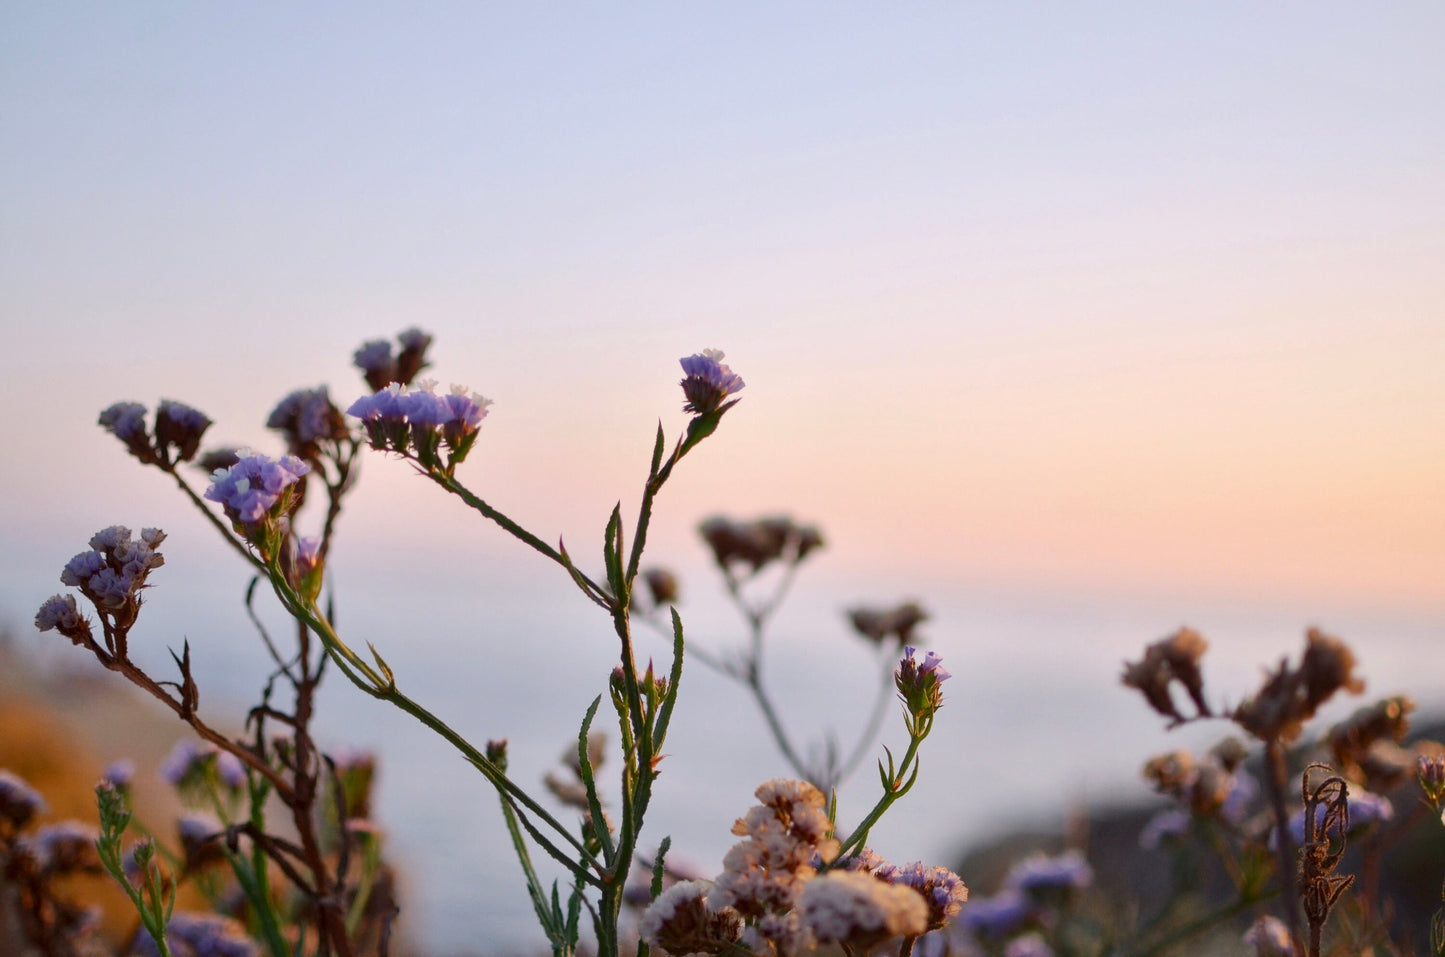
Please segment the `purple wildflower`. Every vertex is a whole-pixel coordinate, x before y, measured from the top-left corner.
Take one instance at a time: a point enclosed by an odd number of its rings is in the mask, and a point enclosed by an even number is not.
[[[1139,835],[1139,846],[1146,850],[1155,850],[1163,843],[1186,835],[1189,831],[1192,820],[1190,813],[1178,808],[1169,808],[1156,813],[1142,828]]]
[[[48,808],[43,796],[18,775],[6,769],[0,769],[0,819],[7,820],[17,829],[21,828],[35,815],[44,813]]]
[[[156,444],[162,455],[173,448],[177,451],[173,462],[189,462],[197,453],[202,436],[212,423],[210,419],[202,413],[184,404],[171,400],[162,400],[157,407],[155,429]]]
[[[1012,867],[1005,880],[1006,886],[1031,893],[1087,887],[1093,880],[1093,872],[1082,854],[1076,850],[1070,850],[1058,856],[1034,855],[1019,862]]]
[[[700,416],[720,411],[725,408],[723,404],[727,397],[743,389],[745,385],[743,379],[722,362],[725,354],[720,350],[704,349],[702,353],[689,356],[680,360],[685,376],[681,383],[687,401],[683,410]]]
[[[1032,915],[1032,904],[1026,895],[1015,889],[1006,888],[993,896],[970,901],[962,911],[960,920],[965,928],[972,932],[975,937],[989,941],[997,941],[1007,938],[1023,927]]]
[[[922,894],[929,911],[928,930],[937,930],[942,928],[958,915],[968,897],[968,889],[960,878],[947,868],[936,866],[927,866],[918,861],[897,868],[894,876],[883,878],[896,885],[907,885]]]
[[[408,422],[415,426],[426,428],[440,426],[452,418],[452,413],[444,399],[435,393],[435,383],[429,380],[402,394],[399,399],[399,405]]]
[[[465,430],[474,430],[478,428],[482,419],[488,414],[488,407],[493,404],[492,400],[484,397],[477,393],[468,391],[464,386],[453,384],[449,393],[442,397],[448,407],[450,414],[448,422],[460,424]]]
[[[134,778],[135,764],[130,759],[119,759],[106,766],[102,775],[102,781],[117,789],[123,789],[130,786]]]
[[[912,646],[905,646],[905,655],[895,671],[895,685],[910,714],[915,717],[930,716],[942,705],[941,683],[952,676],[941,665],[942,658],[930,651],[921,664],[914,659],[916,649]]]
[[[105,557],[100,551],[94,549],[76,555],[65,565],[60,579],[63,584],[73,587],[84,587],[92,576],[108,566]]]
[[[133,402],[117,402],[101,412],[99,418],[99,424],[129,446],[138,441],[144,442],[146,435],[146,406]]]
[[[37,859],[43,868],[55,873],[68,873],[78,871],[99,871],[101,866],[96,846],[99,833],[96,828],[75,820],[66,820],[42,827],[28,840],[29,850]]]
[[[246,934],[244,926],[234,919],[211,913],[175,912],[166,927],[166,941],[175,957],[258,957],[260,949]],[[159,952],[153,940],[147,933],[138,933],[131,950],[139,957],[159,957]]]
[[[212,484],[203,495],[206,499],[221,503],[232,521],[247,525],[260,524],[274,507],[285,499],[287,490],[312,470],[309,465],[294,456],[284,456],[278,461],[261,454],[252,454],[241,459],[229,469],[219,470],[212,475]]]
[[[133,623],[140,607],[139,593],[145,587],[149,572],[164,565],[164,557],[155,549],[166,537],[160,529],[144,529],[139,539],[133,540],[129,528],[117,525],[98,531],[90,540],[91,550],[74,556],[66,565],[60,576],[62,583],[78,588],[117,629],[125,630]],[[36,619],[36,626],[43,631],[54,627],[79,644],[89,637],[89,628],[80,617],[73,599],[55,595],[43,605]]]
[[[266,427],[279,431],[286,437],[290,454],[313,461],[320,453],[319,442],[326,440],[339,440],[347,438],[349,433],[341,413],[331,401],[326,386],[321,386],[314,389],[300,389],[289,394],[277,405],[268,418]]]
[[[385,340],[369,340],[353,353],[353,363],[361,370],[369,386],[374,390],[382,389],[395,380],[396,364],[392,354],[391,344]]]

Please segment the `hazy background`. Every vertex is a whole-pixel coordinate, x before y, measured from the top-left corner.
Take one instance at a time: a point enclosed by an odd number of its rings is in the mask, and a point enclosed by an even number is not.
[[[790,513],[821,525],[829,541],[778,624],[772,677],[804,732],[851,726],[874,679],[839,613],[851,603],[917,598],[936,612],[926,636],[959,678],[914,801],[876,839],[885,855],[937,859],[1027,813],[1058,821],[1067,803],[1123,795],[1148,749],[1172,741],[1116,683],[1120,658],[1186,621],[1210,635],[1216,695],[1238,701],[1262,665],[1295,650],[1311,622],[1354,640],[1375,693],[1403,688],[1439,706],[1445,563],[1445,7],[1418,4],[629,5],[96,5],[0,3],[0,403],[0,613],[23,633],[68,558],[105,524],[164,525],[173,535],[146,614],[156,668],[188,636],[218,713],[254,694],[265,668],[237,606],[245,572],[158,474],[137,468],[93,422],[111,401],[180,398],[212,415],[212,438],[277,450],[261,423],[286,391],[327,382],[343,405],[364,388],[348,360],[358,344],[416,324],[436,335],[433,373],[497,400],[463,479],[540,534],[592,557],[614,501],[632,515],[656,421],[681,429],[678,356],[717,346],[748,382],[742,402],[663,494],[649,555],[682,571],[689,632],[714,649],[740,637],[693,530],[705,515]],[[606,623],[549,567],[378,456],[343,522],[333,574],[347,638],[378,643],[410,689],[476,738],[511,736],[521,781],[534,780],[561,750],[612,661]],[[381,743],[384,816],[413,871],[411,931],[440,950],[531,940],[491,794],[421,731],[334,682],[325,731],[333,743]],[[782,771],[741,691],[695,668],[660,794],[655,825],[712,870],[756,782]],[[845,811],[872,801],[866,773],[845,792]]]

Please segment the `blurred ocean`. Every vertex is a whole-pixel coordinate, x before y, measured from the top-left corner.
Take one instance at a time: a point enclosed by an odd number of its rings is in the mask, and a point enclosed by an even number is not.
[[[953,676],[914,791],[874,832],[871,844],[887,858],[952,864],[967,846],[1021,824],[1061,827],[1071,810],[1144,797],[1136,772],[1147,756],[1165,748],[1206,745],[1226,730],[1221,724],[1165,734],[1161,721],[1117,681],[1122,660],[1183,623],[1201,630],[1212,642],[1205,666],[1212,700],[1232,704],[1249,691],[1262,666],[1298,653],[1306,626],[1316,624],[1352,642],[1369,685],[1363,700],[1337,703],[1327,717],[1337,717],[1373,696],[1405,691],[1431,711],[1445,707],[1439,662],[1445,615],[1172,597],[1036,595],[945,581],[902,588],[885,575],[858,581],[820,564],[804,572],[770,632],[765,679],[797,736],[816,743],[829,728],[851,745],[873,699],[879,666],[864,642],[850,635],[841,612],[852,604],[916,598],[934,613],[918,643],[942,654]],[[382,549],[339,552],[334,567],[340,632],[358,649],[375,642],[407,691],[476,742],[507,737],[515,780],[535,786],[571,744],[588,702],[604,690],[616,647],[606,619],[554,568],[518,547],[510,560]],[[473,769],[411,719],[366,697],[333,672],[323,690],[317,734],[327,747],[372,747],[380,753],[379,817],[389,834],[390,855],[404,870],[403,924],[411,938],[435,954],[537,952],[540,940],[503,830],[495,796]],[[643,844],[648,848],[670,833],[675,855],[713,873],[734,838],[728,830],[762,780],[788,773],[744,689],[695,662],[688,668]],[[266,677],[265,658],[240,609],[245,570],[196,534],[174,536],[132,644],[156,674],[167,672],[166,648],[190,639],[204,712],[218,724],[240,717]],[[68,545],[0,549],[0,622],[13,627],[20,647],[52,663],[80,663],[77,650],[31,631],[32,610],[57,589],[59,569],[84,540]],[[690,642],[717,652],[743,641],[742,625],[705,562],[683,570],[683,616]],[[857,821],[877,795],[876,777],[866,763],[840,791],[840,819]],[[639,652],[665,660],[668,649],[661,637],[639,628]],[[900,722],[890,717],[882,742],[902,740]]]

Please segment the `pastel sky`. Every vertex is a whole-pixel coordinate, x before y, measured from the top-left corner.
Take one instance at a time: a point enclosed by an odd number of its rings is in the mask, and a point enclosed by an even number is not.
[[[497,400],[466,480],[546,532],[595,539],[614,499],[633,503],[657,417],[673,435],[681,425],[678,357],[717,346],[748,382],[743,401],[664,498],[658,547],[696,549],[689,530],[705,514],[789,511],[826,529],[834,574],[886,585],[1212,594],[1429,609],[1445,608],[1445,8],[1436,3],[986,4],[2,4],[0,9],[0,322],[7,362],[0,388],[0,536],[26,548],[65,535],[46,562],[58,567],[97,526],[166,521],[175,498],[94,426],[95,412],[116,399],[185,399],[217,419],[216,437],[275,448],[259,423],[287,390],[327,382],[340,400],[362,391],[348,358],[359,342],[418,325],[436,335],[435,373]],[[360,544],[445,551],[458,530],[400,468],[376,462],[350,532]],[[413,542],[394,520],[400,507],[417,509]]]

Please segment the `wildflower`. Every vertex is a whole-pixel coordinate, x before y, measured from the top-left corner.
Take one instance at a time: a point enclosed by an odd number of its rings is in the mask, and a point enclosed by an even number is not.
[[[902,935],[912,937],[920,935],[929,929],[929,909],[921,896],[910,887],[893,885],[861,872],[833,871],[811,880],[803,889],[797,906],[804,926],[819,942],[841,942],[852,948],[865,949],[890,937]]]
[[[861,607],[850,610],[847,615],[856,632],[876,644],[881,644],[887,639],[891,639],[901,646],[912,642],[914,628],[930,617],[918,604],[910,601],[891,609],[884,609]]]
[[[1188,720],[1178,709],[1170,692],[1170,684],[1178,680],[1185,688],[1196,709],[1196,716],[1209,716],[1211,712],[1203,696],[1203,681],[1199,663],[1208,643],[1198,632],[1182,627],[1172,635],[1146,646],[1144,658],[1137,662],[1126,662],[1122,683],[1141,692],[1151,707],[1177,724]]]
[[[226,828],[214,815],[201,812],[186,812],[177,819],[177,835],[188,867],[195,868],[220,860],[224,856],[216,839],[224,835]]]
[[[134,778],[135,768],[134,762],[127,759],[119,759],[106,766],[102,774],[102,781],[118,790],[122,790],[130,786]]]
[[[741,390],[745,385],[744,381],[723,362],[724,354],[721,350],[704,349],[702,353],[680,359],[686,377],[680,382],[687,400],[683,410],[701,416],[724,411],[738,400],[723,405],[727,397]]]
[[[1088,886],[1093,881],[1093,872],[1082,854],[1076,850],[1069,850],[1058,856],[1036,854],[1017,863],[1011,868],[1005,879],[1005,886],[1025,892],[1036,898],[1047,898]]]
[[[8,821],[16,831],[23,827],[36,815],[43,813],[48,809],[43,796],[18,775],[6,769],[0,769],[0,820]]]
[[[1418,782],[1432,806],[1439,807],[1445,800],[1445,755],[1438,754],[1428,755],[1421,754],[1418,759]]]
[[[182,912],[171,914],[165,933],[167,943],[175,957],[259,957],[261,950],[247,935],[244,926],[237,920],[217,914]],[[147,933],[139,932],[131,946],[137,957],[160,957],[154,941]]]
[[[76,644],[84,644],[94,639],[89,622],[80,615],[73,595],[55,595],[43,603],[35,616],[35,625],[39,631],[56,630]]]
[[[1275,671],[1270,672],[1261,688],[1254,696],[1237,707],[1231,716],[1235,722],[1261,740],[1291,741],[1298,737],[1305,721],[1313,717],[1317,708],[1341,689],[1357,694],[1364,690],[1364,682],[1354,675],[1355,660],[1353,652],[1341,641],[1312,627],[1307,634],[1306,645],[1299,668],[1293,669],[1283,660]]]
[[[289,454],[315,463],[320,454],[320,443],[324,441],[339,441],[347,438],[350,434],[340,411],[331,401],[326,386],[320,386],[313,389],[302,389],[291,392],[273,409],[266,423],[268,428],[281,432],[287,440]]]
[[[960,921],[975,937],[987,941],[998,941],[1010,937],[1025,925],[1033,916],[1033,907],[1029,898],[1016,888],[1007,887],[993,896],[970,901],[962,911]]]
[[[367,383],[374,391],[382,389],[395,380],[396,365],[390,341],[380,339],[367,341],[353,353],[353,362],[362,372]]]
[[[403,385],[409,385],[418,373],[429,365],[425,360],[425,354],[433,340],[431,336],[416,327],[412,327],[398,334],[397,339],[402,348],[397,357],[396,368],[396,381]]]
[[[1316,628],[1310,628],[1307,634],[1307,643],[1300,669],[1306,699],[1305,703],[1310,714],[1337,691],[1343,689],[1359,695],[1364,689],[1364,682],[1353,674],[1357,662],[1352,650],[1339,639],[1328,635]]]
[[[218,470],[228,469],[239,461],[241,457],[241,450],[233,446],[222,446],[207,451],[201,454],[196,461],[196,466],[208,475]]]
[[[214,745],[207,743],[202,744],[188,738],[179,740],[159,769],[160,776],[179,790],[188,791],[194,788],[204,788],[208,779],[214,774],[216,781],[228,788],[238,790],[246,784],[247,778],[244,765],[235,755],[220,750]]]
[[[671,571],[661,568],[652,568],[642,571],[642,577],[646,585],[654,608],[678,602],[680,595],[678,579]]]
[[[270,540],[275,531],[273,520],[281,517],[298,503],[299,493],[292,489],[312,468],[297,457],[288,455],[276,461],[263,454],[252,454],[244,457],[228,469],[215,471],[212,476],[212,483],[203,495],[206,499],[220,503],[239,533],[263,551],[263,558],[271,558],[270,552],[276,545]]]
[[[202,413],[182,403],[171,400],[162,400],[157,407],[155,425],[155,444],[163,457],[170,448],[175,450],[175,458],[167,460],[174,462],[189,462],[197,453],[202,436],[212,421]]]
[[[99,416],[98,423],[124,443],[129,451],[143,462],[150,463],[155,461],[155,454],[148,435],[145,417],[147,411],[145,406],[134,402],[117,402],[102,411]]]
[[[916,649],[912,646],[905,646],[904,657],[895,671],[895,684],[912,723],[920,725],[931,718],[942,705],[941,683],[951,677],[949,672],[941,667],[941,658],[935,652],[928,652],[923,662],[916,662],[914,656]]]
[[[928,931],[939,930],[948,924],[961,910],[968,897],[968,889],[957,875],[946,868],[937,866],[926,866],[920,862],[914,862],[897,869],[896,874],[887,880],[896,885],[910,887],[923,897],[928,909]]]
[[[1265,915],[1258,919],[1243,936],[1244,943],[1251,948],[1254,957],[1294,957],[1294,948],[1289,931],[1282,921],[1272,915]]]
[[[832,825],[827,816],[823,793],[807,782],[775,778],[761,785],[755,793],[760,802],[732,826],[733,833],[745,838],[730,849],[723,860],[724,868],[709,897],[713,907],[732,907],[746,917],[755,919],[758,934],[786,949],[795,947],[803,938],[803,930],[791,912],[804,885],[815,876],[814,856],[826,861],[834,859],[840,845],[831,835]]]
[[[1168,808],[1157,813],[1146,822],[1139,835],[1139,846],[1146,850],[1154,850],[1167,841],[1172,842],[1188,834],[1192,819],[1190,814],[1180,808]]]
[[[66,820],[42,827],[27,839],[28,848],[43,868],[51,873],[100,872],[101,864],[96,846],[99,835],[98,829],[74,820]]]
[[[742,933],[742,916],[730,907],[712,907],[707,899],[712,886],[706,881],[688,881],[678,883],[662,892],[645,910],[639,928],[639,934],[643,940],[667,953],[678,956],[696,953],[715,954],[730,948]]]
[[[1393,819],[1394,811],[1392,802],[1386,797],[1352,788],[1347,796],[1349,834],[1354,834],[1373,824]],[[1289,826],[1294,845],[1298,847],[1304,842],[1305,834],[1304,810],[1299,810],[1292,816]],[[1318,804],[1315,809],[1316,832],[1322,834],[1328,809],[1325,804]]]

